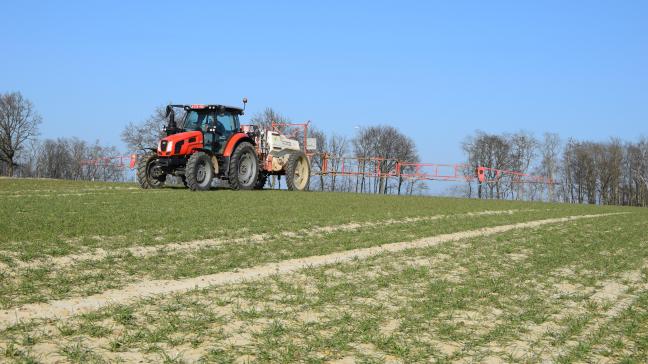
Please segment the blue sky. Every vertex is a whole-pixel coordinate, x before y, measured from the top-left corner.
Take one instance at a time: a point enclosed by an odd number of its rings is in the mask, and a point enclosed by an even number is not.
[[[249,97],[248,116],[270,106],[296,120],[310,120],[325,131],[352,136],[355,125],[392,124],[416,140],[423,162],[461,162],[460,140],[477,129],[493,132],[512,132],[522,129],[540,136],[547,131],[584,139],[605,140],[612,136],[633,140],[648,133],[648,2],[642,1],[470,1],[266,2],[249,0],[241,2],[92,1],[45,2],[5,1],[0,18],[0,92],[19,91],[34,102],[44,118],[42,137],[76,136],[122,146],[118,136],[127,122],[145,119],[155,106],[169,102],[238,104],[243,96]]]

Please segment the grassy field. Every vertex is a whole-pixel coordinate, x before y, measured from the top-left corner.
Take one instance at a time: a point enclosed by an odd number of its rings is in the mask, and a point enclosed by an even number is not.
[[[222,189],[196,194],[183,189],[139,190],[135,185],[44,180],[0,179],[0,362],[238,362],[395,362],[647,362],[648,354],[648,209],[417,197],[271,191],[234,192]]]

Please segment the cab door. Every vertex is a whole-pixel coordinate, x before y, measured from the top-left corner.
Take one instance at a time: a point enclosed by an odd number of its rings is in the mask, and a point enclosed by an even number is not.
[[[237,132],[239,128],[238,123],[238,115],[235,115],[228,111],[224,110],[222,111],[216,111],[216,117],[215,134],[217,142],[213,151],[218,154],[222,154],[227,143],[227,142],[232,135]]]
[[[214,111],[208,111],[204,117],[204,119],[201,125],[201,128],[203,132],[204,147],[213,151],[217,151],[219,136],[217,131],[216,122],[217,119]]]

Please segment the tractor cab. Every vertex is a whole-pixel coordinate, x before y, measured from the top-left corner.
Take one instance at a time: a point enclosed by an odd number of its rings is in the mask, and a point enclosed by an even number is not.
[[[202,148],[211,151],[216,154],[222,154],[227,142],[232,135],[240,131],[239,115],[243,114],[243,110],[239,108],[221,105],[169,105],[167,108],[167,115],[169,119],[169,123],[165,130],[168,137],[164,139],[185,139],[190,140],[192,136],[196,136],[196,140],[201,138],[203,144]],[[175,108],[181,108],[184,112],[180,123],[175,122]],[[185,135],[178,135],[176,134],[190,133]]]

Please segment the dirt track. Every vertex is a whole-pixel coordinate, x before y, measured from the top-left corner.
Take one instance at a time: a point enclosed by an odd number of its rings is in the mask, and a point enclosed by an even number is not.
[[[34,260],[25,262],[17,259],[12,252],[1,252],[9,256],[14,256],[14,262],[17,269],[32,269],[48,265],[57,268],[64,268],[81,262],[96,261],[125,254],[137,257],[144,257],[153,256],[162,252],[179,252],[192,251],[220,246],[226,244],[239,244],[262,243],[268,239],[267,235],[258,234],[242,238],[224,239],[206,239],[175,243],[169,243],[150,246],[139,246],[110,250],[98,248],[88,252]],[[413,217],[401,220],[387,220],[364,222],[360,222],[318,227],[296,231],[285,231],[279,234],[290,237],[301,236],[310,236],[318,234],[348,231],[377,226],[403,224],[437,220],[445,218],[498,215],[504,215],[524,211],[534,211],[532,208],[523,210],[490,210],[449,215],[440,215]],[[0,262],[0,267],[9,271],[13,269]]]
[[[73,298],[38,304],[30,304],[9,310],[0,311],[0,330],[24,320],[33,319],[60,319],[83,313],[90,312],[112,304],[121,304],[130,302],[143,297],[165,294],[172,294],[200,288],[230,284],[248,280],[253,280],[277,274],[284,274],[305,268],[350,261],[354,259],[363,259],[387,252],[396,252],[408,249],[429,247],[447,242],[496,234],[516,229],[531,228],[544,225],[571,221],[581,219],[615,215],[619,213],[610,213],[606,214],[582,215],[533,221],[440,235],[406,242],[393,243],[375,247],[338,252],[326,255],[287,260],[274,263],[270,263],[236,271],[225,272],[180,280],[158,280],[142,281],[128,286],[122,289],[110,290],[93,296]]]

